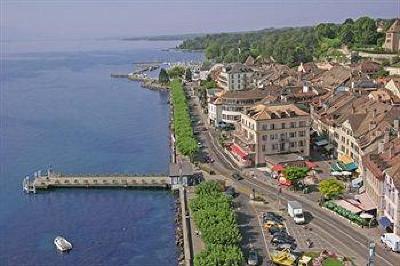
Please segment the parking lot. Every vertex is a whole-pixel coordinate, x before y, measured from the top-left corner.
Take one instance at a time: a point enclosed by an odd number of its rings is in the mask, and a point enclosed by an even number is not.
[[[271,242],[272,236],[267,228],[264,227],[263,218],[263,213],[268,212],[273,212],[283,217],[283,221],[282,223],[286,229],[289,235],[295,239],[297,246],[296,251],[300,251],[305,252],[310,251],[314,251],[318,252],[322,250],[338,251],[333,245],[324,240],[317,230],[314,230],[312,226],[308,223],[312,218],[310,214],[306,212],[305,214],[306,220],[306,224],[302,225],[295,224],[294,220],[288,214],[284,206],[281,206],[281,210],[278,210],[277,205],[271,202],[268,206],[256,208],[257,212],[258,220],[259,224],[263,229],[264,242],[266,246],[266,250],[270,252],[275,249]]]

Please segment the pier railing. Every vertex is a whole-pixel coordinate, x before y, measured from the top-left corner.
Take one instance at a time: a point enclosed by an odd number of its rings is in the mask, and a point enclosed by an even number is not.
[[[75,174],[64,175],[60,173],[50,171],[45,175],[36,175],[32,178],[26,177],[23,182],[23,190],[27,193],[36,193],[37,190],[44,189],[62,187],[140,187],[156,187],[167,188],[171,186],[171,180],[169,176],[165,174],[128,174],[124,173],[120,174],[116,173],[112,174],[81,174],[79,175]]]

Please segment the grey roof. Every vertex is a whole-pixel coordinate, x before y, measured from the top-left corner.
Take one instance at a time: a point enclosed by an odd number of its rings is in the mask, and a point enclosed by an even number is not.
[[[192,176],[193,174],[193,169],[191,163],[186,161],[181,162],[175,163],[170,163],[169,168],[169,176],[171,177],[188,176]]]
[[[243,73],[252,72],[251,68],[250,68],[243,64],[238,63],[234,63],[232,64],[228,64],[225,68],[227,73],[233,74],[236,73]]]

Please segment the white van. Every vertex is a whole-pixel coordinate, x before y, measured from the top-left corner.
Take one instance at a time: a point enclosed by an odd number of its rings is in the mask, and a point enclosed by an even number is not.
[[[397,235],[393,233],[386,233],[381,236],[381,242],[383,243],[393,251],[396,252],[400,252],[400,236]]]

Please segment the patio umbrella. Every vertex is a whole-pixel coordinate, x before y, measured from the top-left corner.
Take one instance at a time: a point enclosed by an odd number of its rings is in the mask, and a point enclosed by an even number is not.
[[[385,229],[391,225],[391,223],[390,219],[384,216],[383,216],[379,218],[378,223]]]
[[[374,217],[374,216],[368,213],[363,212],[363,213],[360,214],[360,217],[366,219],[370,219]]]

